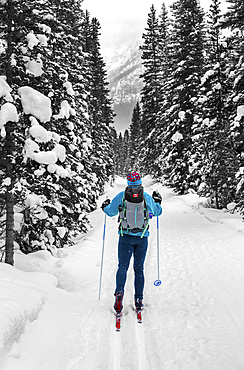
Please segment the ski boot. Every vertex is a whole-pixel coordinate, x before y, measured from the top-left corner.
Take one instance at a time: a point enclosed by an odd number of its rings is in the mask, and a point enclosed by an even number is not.
[[[117,313],[121,313],[121,312],[123,308],[122,302],[123,298],[123,293],[124,292],[120,291],[114,294],[116,298],[115,299],[114,308]]]
[[[142,299],[138,298],[135,298],[135,305],[137,316],[137,321],[138,323],[142,323],[142,312],[143,308]]]
[[[144,306],[142,302],[142,299],[138,298],[135,298],[135,307],[137,311],[142,311]]]

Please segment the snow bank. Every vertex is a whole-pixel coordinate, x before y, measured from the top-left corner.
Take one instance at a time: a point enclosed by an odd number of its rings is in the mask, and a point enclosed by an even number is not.
[[[203,206],[207,204],[207,199],[203,197],[199,197],[196,193],[190,193],[181,196],[177,196],[180,197],[178,198],[185,202],[188,206],[195,208],[200,208],[198,207]]]
[[[57,287],[57,276],[63,274],[64,263],[63,259],[66,255],[65,250],[60,250],[57,257],[53,257],[48,251],[41,251],[27,255],[18,251],[15,255],[15,267],[0,263],[0,294],[1,298],[0,307],[1,311],[0,324],[0,368],[4,370],[68,370],[75,354],[70,343],[80,336],[81,330],[79,323],[80,315],[77,309],[79,298]],[[59,230],[61,235],[64,230]]]
[[[224,224],[228,227],[233,229],[238,232],[244,232],[244,225],[241,214],[233,209],[233,205],[232,203],[227,206],[228,210],[224,209],[220,210],[213,208],[207,208],[207,199],[203,197],[199,197],[197,194],[193,193],[192,194],[188,194],[180,196],[175,196],[182,201],[190,207],[198,210],[200,214],[201,214],[208,220],[212,222]]]
[[[223,210],[219,210],[210,208],[200,208],[199,210],[201,214],[202,214],[206,217],[205,218],[212,222],[216,222],[219,223],[224,224],[228,227],[233,229],[238,232],[243,232],[244,234],[244,224],[242,220],[242,217],[239,212],[231,213]]]
[[[212,370],[225,368],[232,369],[243,368],[243,276],[243,235],[227,231],[220,225],[211,223],[203,218],[209,218],[211,222],[225,222],[238,220],[238,214],[204,208],[201,199],[194,193],[179,197],[170,189],[146,176],[142,180],[148,194],[157,189],[164,196],[165,216],[161,217],[160,240],[162,286],[154,287],[153,283],[156,277],[157,250],[156,245],[156,220],[152,219],[149,251],[146,264],[145,307],[143,323],[138,326],[132,306],[134,297],[132,265],[128,271],[122,328],[119,334],[114,331],[114,316],[112,312],[117,250],[117,226],[116,217],[108,218],[106,238],[106,255],[104,259],[104,270],[101,302],[97,301],[103,229],[103,213],[98,209],[90,214],[93,227],[88,234],[77,237],[75,246],[58,250],[56,258],[45,250],[27,255],[17,251],[15,255],[15,267],[0,263],[0,314],[0,369],[5,370],[57,370],[104,369],[126,368],[155,369],[180,369],[183,363],[186,369],[207,369]],[[126,186],[126,179],[117,177],[115,183],[109,185],[108,192],[100,198],[99,203],[108,195],[110,199]],[[41,204],[41,200],[33,194],[29,199],[30,205]],[[59,227],[58,232],[62,238],[66,228]],[[60,203],[56,202],[56,208],[62,210]]]
[[[55,287],[57,283],[56,279],[53,275],[42,273],[33,272],[31,273],[25,273],[9,265],[0,263],[0,294],[1,298],[0,303],[0,325],[1,329],[0,334],[0,355],[2,355],[5,348],[10,346],[18,337],[22,333],[27,322],[32,322],[36,320],[45,303],[47,296],[45,293],[46,288]]]

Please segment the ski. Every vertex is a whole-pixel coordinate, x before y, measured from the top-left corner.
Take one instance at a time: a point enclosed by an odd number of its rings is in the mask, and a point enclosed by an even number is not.
[[[121,318],[122,314],[121,312],[117,312],[116,315],[116,331],[120,331],[121,325]]]
[[[137,321],[138,323],[142,323],[142,310],[138,309],[136,309],[137,317]]]

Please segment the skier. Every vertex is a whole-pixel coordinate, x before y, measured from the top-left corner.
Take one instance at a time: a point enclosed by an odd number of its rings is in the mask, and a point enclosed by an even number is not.
[[[123,307],[122,303],[127,274],[132,253],[134,257],[134,266],[135,306],[137,311],[142,310],[143,306],[144,272],[143,272],[148,243],[148,239],[149,233],[148,229],[149,217],[162,215],[162,210],[161,203],[162,199],[161,195],[155,190],[151,196],[143,191],[141,176],[135,172],[127,174],[127,188],[115,196],[113,200],[106,199],[102,204],[101,208],[108,216],[113,217],[119,213],[119,218],[120,224],[119,229],[118,258],[118,268],[116,276],[115,303],[114,308],[117,313],[121,313]]]

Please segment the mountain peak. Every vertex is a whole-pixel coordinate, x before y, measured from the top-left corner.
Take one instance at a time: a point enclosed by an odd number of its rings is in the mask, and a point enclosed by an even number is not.
[[[139,49],[139,42],[134,45],[126,48],[121,48],[115,56],[109,60],[107,68],[109,87],[113,101],[114,101],[113,108],[116,114],[115,121],[115,127],[120,131],[124,131],[130,124],[133,109],[140,96],[140,92],[143,84],[140,75],[142,74],[141,53]]]

